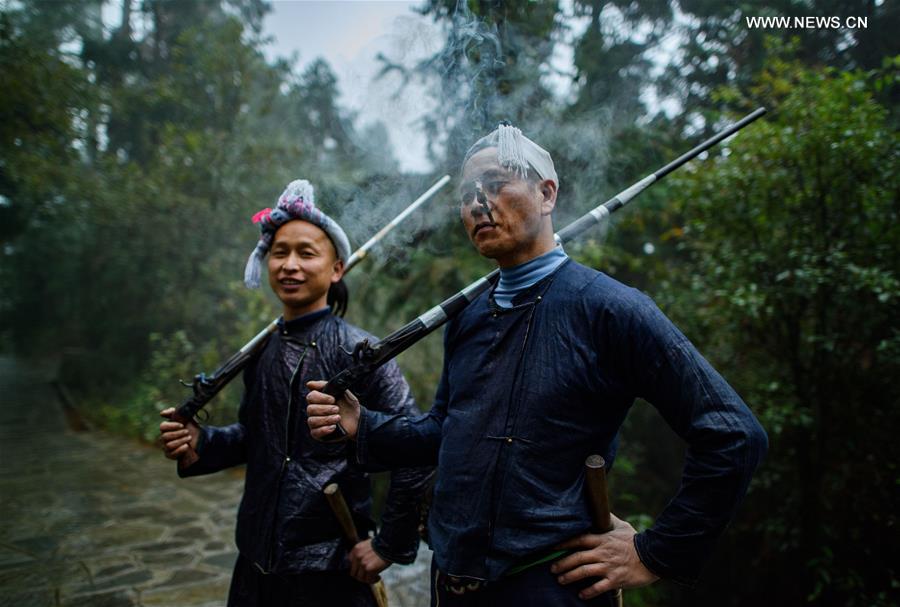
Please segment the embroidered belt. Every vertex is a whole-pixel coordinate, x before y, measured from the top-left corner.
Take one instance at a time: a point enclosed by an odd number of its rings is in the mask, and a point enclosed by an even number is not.
[[[437,570],[435,578],[435,585],[438,590],[455,595],[461,595],[481,590],[490,584],[485,580],[448,575]]]

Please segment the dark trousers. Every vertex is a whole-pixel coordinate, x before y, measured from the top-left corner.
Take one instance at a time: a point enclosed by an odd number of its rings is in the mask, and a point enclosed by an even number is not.
[[[354,579],[347,572],[313,572],[291,575],[263,574],[248,560],[239,555],[231,582],[228,600],[228,607],[376,607],[370,587]]]
[[[549,571],[553,561],[531,567],[516,574],[505,577],[476,590],[456,594],[438,582],[439,574],[433,564],[431,574],[431,607],[613,607],[613,599],[610,592],[586,601],[578,597],[578,592],[598,581],[594,579],[565,585],[559,583],[556,576]]]

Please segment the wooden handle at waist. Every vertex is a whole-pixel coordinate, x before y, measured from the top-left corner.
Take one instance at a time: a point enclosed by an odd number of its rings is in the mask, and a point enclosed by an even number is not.
[[[360,540],[352,515],[337,483],[331,483],[324,488],[323,492],[343,531],[346,538],[353,544],[358,543]]]
[[[585,474],[589,505],[594,531],[604,533],[611,531],[613,527],[609,505],[606,476],[605,461],[601,455],[590,455],[585,462]],[[623,601],[621,588],[613,591],[612,601],[615,607],[622,607]]]
[[[604,533],[613,529],[609,505],[606,476],[605,459],[599,455],[590,455],[585,462],[585,474],[589,505],[591,517],[595,532]]]
[[[349,508],[337,483],[331,483],[324,488],[323,492],[345,535],[348,540],[353,544],[359,543],[360,539]],[[378,607],[388,607],[387,594],[383,581],[379,580],[373,584],[370,584],[371,591]]]

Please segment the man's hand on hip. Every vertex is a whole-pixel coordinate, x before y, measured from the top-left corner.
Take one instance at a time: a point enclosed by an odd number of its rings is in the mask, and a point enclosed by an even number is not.
[[[637,554],[633,539],[637,531],[628,523],[612,515],[614,529],[604,534],[584,534],[561,544],[557,548],[577,551],[559,560],[552,565],[551,571],[558,576],[558,580],[562,585],[590,578],[600,578],[597,582],[581,591],[579,596],[583,599],[589,599],[611,590],[644,586],[654,582],[659,578],[642,564]]]
[[[332,396],[319,391],[326,386],[327,381],[308,381],[306,385],[310,390],[307,396],[308,408],[307,406],[308,424],[313,438],[322,439],[334,431],[337,423],[340,423],[350,439],[354,439],[357,433],[360,415],[360,405],[358,399],[348,390],[340,398],[336,399]]]

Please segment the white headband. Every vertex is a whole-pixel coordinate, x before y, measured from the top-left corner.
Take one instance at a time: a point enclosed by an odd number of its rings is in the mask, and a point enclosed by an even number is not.
[[[527,137],[517,128],[502,122],[497,128],[489,134],[481,138],[469,148],[463,162],[463,167],[476,152],[489,147],[496,147],[499,164],[525,178],[529,167],[534,170],[542,180],[551,180],[559,187],[558,177],[550,154],[545,150]]]

